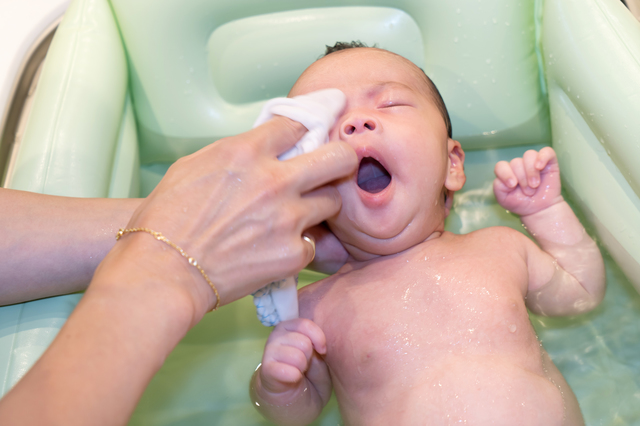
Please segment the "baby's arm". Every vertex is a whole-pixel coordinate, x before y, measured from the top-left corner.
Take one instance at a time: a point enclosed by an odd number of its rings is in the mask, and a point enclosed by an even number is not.
[[[527,305],[533,312],[548,315],[572,315],[586,312],[598,305],[604,296],[605,288],[605,277],[603,260],[596,244],[588,235],[570,207],[562,197],[559,169],[555,152],[552,148],[546,147],[539,151],[527,151],[522,158],[516,158],[509,163],[502,161],[495,166],[494,191],[499,204],[508,210],[520,215],[522,223],[539,244],[542,251],[532,244],[527,244],[527,261],[529,272],[529,281],[527,297]]]
[[[328,369],[321,355],[326,353],[326,341],[323,331],[311,320],[300,318],[279,323],[270,335],[265,348],[262,363],[253,375],[250,390],[252,400],[257,409],[268,419],[280,425],[289,425],[308,424],[317,417],[330,398],[332,387]]]

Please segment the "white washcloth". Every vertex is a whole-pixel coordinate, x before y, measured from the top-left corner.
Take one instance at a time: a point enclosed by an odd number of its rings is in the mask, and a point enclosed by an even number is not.
[[[292,98],[276,98],[268,101],[263,108],[254,125],[256,127],[271,119],[275,114],[287,117],[304,125],[308,130],[295,146],[278,157],[281,160],[286,160],[301,154],[311,152],[330,140],[328,134],[338,116],[345,106],[346,97],[339,89],[325,89]],[[262,324],[266,326],[273,326],[284,320],[298,318],[297,280],[297,276],[273,282],[253,294],[258,317]]]

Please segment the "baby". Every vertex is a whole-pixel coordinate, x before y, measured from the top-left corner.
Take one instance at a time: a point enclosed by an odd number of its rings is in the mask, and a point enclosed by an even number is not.
[[[361,161],[357,174],[336,183],[342,199],[342,211],[326,222],[350,256],[336,274],[299,290],[300,318],[280,323],[269,336],[261,365],[252,378],[251,397],[262,414],[278,424],[307,424],[317,417],[335,389],[343,420],[350,425],[440,425],[444,424],[553,425],[584,424],[576,397],[539,342],[529,321],[527,309],[542,315],[575,315],[592,309],[602,300],[605,288],[604,267],[600,252],[562,197],[556,153],[550,148],[526,152],[523,157],[495,165],[494,193],[501,206],[518,215],[538,244],[511,228],[493,227],[458,236],[444,230],[444,222],[452,206],[453,194],[465,184],[464,153],[459,142],[452,139],[448,115],[437,89],[419,68],[401,56],[380,49],[360,47],[331,52],[310,66],[294,84],[290,97],[332,87],[344,91],[348,101],[329,137],[350,143]]]

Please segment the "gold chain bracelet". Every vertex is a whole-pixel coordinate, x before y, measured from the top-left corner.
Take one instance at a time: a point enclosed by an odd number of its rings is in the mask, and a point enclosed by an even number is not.
[[[220,302],[219,294],[215,286],[205,272],[194,258],[189,256],[184,250],[169,240],[163,235],[160,232],[154,231],[148,228],[137,228],[123,229],[121,228],[116,235],[116,240],[118,240],[124,235],[135,232],[145,232],[150,234],[158,240],[163,242],[179,252],[182,256],[186,258],[190,264],[197,268],[214,292],[216,297],[216,304],[213,310],[214,311],[218,309]]]

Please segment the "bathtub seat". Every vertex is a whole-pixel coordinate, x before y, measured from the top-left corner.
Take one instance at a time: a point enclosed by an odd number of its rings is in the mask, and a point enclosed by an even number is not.
[[[341,40],[359,40],[402,54],[423,68],[439,87],[451,115],[454,134],[467,152],[468,184],[456,197],[456,205],[446,227],[454,232],[467,232],[496,223],[519,227],[519,221],[495,205],[490,188],[493,163],[521,154],[524,150],[552,144],[558,153],[566,191],[617,264],[608,260],[610,278],[622,284],[613,291],[616,299],[590,317],[563,323],[533,318],[541,338],[561,342],[573,326],[588,329],[618,304],[640,318],[640,302],[619,269],[640,289],[640,173],[635,165],[640,159],[640,25],[619,2],[612,0],[480,1],[370,0],[233,1],[169,0],[160,3],[147,0],[73,0],[55,36],[46,61],[25,135],[7,184],[12,188],[59,195],[87,197],[134,197],[147,195],[173,161],[221,138],[248,130],[266,98],[285,95],[299,73],[322,53],[325,45]],[[244,300],[207,317],[181,343],[144,396],[131,424],[228,424],[263,424],[248,402],[246,383],[260,356],[268,329],[259,326],[250,301]],[[0,391],[5,392],[36,362],[81,296],[69,295],[0,308]],[[615,352],[610,341],[595,352],[611,354],[621,366],[618,374],[640,376],[640,368],[625,351]],[[640,383],[625,381],[628,391],[617,398],[638,408]],[[640,331],[624,316],[623,335],[640,348]],[[334,404],[329,406],[319,424],[340,421]],[[593,390],[576,390],[580,401],[595,401]],[[560,343],[550,355],[562,357],[567,348]],[[640,409],[630,409],[625,418],[640,419]],[[592,422],[606,409],[584,414]],[[570,354],[562,372],[573,369]],[[570,385],[585,375],[579,370]],[[305,273],[307,283],[319,276]]]

